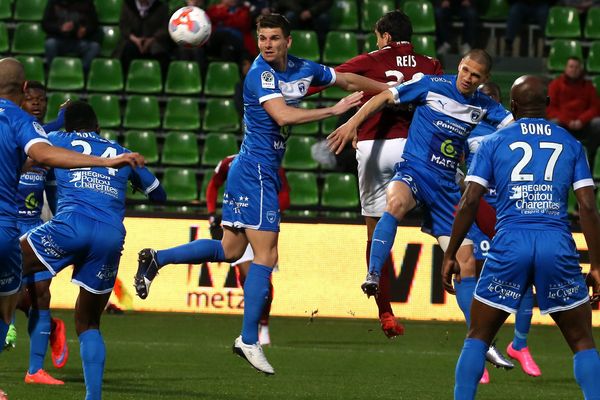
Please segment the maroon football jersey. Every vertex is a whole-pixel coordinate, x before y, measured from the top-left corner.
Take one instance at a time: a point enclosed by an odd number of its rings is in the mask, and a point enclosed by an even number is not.
[[[436,59],[415,53],[412,45],[408,42],[393,42],[379,50],[357,56],[334,69],[338,72],[349,72],[364,76],[382,82],[387,82],[395,84],[404,82],[412,79],[413,75],[420,72],[426,75],[441,75],[443,71],[440,62]],[[408,130],[413,114],[405,104],[398,106],[387,106],[380,112],[374,115],[363,123],[358,130],[358,140],[388,139],[397,138],[407,138]],[[369,100],[372,96],[366,94],[363,98],[363,103]]]

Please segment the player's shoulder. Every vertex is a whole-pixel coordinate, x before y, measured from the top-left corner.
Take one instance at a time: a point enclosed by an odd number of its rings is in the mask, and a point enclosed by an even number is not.
[[[36,118],[31,115],[23,110],[13,102],[6,99],[0,99],[0,116],[5,116],[9,122],[28,122],[28,121],[37,123]]]

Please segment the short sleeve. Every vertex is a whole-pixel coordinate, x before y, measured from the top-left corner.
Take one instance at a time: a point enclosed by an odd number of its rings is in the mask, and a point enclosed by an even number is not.
[[[279,87],[278,79],[274,72],[267,69],[261,69],[257,68],[251,70],[247,75],[245,84],[247,89],[252,92],[261,104],[266,101],[278,97],[283,97]]]
[[[575,168],[573,178],[573,189],[576,190],[580,188],[590,186],[594,186],[594,182],[591,174],[589,165],[584,147],[579,143],[577,143],[579,149],[577,157],[575,164]]]
[[[474,159],[470,166],[465,182],[475,182],[486,188],[488,188],[493,180],[492,158],[493,148],[493,141],[487,138],[482,141],[474,157]]]
[[[334,84],[336,80],[336,75],[334,69],[330,67],[312,62],[312,61],[305,60],[309,65],[311,69],[313,76],[313,80],[311,84],[319,86],[329,86]]]
[[[19,121],[16,128],[18,133],[17,138],[19,146],[27,153],[32,145],[36,143],[42,143],[51,144],[46,133],[41,125],[37,122],[26,118],[21,118]]]
[[[416,73],[412,79],[401,84],[388,89],[393,93],[395,104],[406,103],[421,103],[425,101],[430,87],[429,83],[431,82],[423,73]]]
[[[503,107],[502,104],[496,102],[490,99],[490,105],[486,114],[485,118],[490,124],[498,129],[505,127],[514,121],[514,119],[511,112],[510,112]]]

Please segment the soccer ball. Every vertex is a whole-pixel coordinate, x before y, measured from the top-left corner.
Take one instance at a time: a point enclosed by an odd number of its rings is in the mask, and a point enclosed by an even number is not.
[[[209,18],[203,10],[197,7],[190,6],[181,8],[174,12],[169,21],[169,32],[172,39],[178,44],[187,47],[199,47],[205,44],[210,37],[211,31],[211,23]]]

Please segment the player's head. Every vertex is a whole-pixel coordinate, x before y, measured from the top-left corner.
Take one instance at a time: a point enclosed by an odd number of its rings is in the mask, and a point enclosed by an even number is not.
[[[79,100],[70,103],[65,107],[64,122],[64,127],[67,132],[71,132],[75,131],[80,132],[95,132],[99,133],[99,128],[96,114],[93,109],[88,103]]]
[[[531,75],[525,75],[518,78],[513,84],[511,88],[511,110],[515,119],[526,117],[537,118],[544,118],[546,114],[546,107],[549,101],[547,94],[547,85],[541,78]]]
[[[474,93],[479,86],[487,81],[491,70],[492,60],[488,53],[480,49],[473,49],[466,54],[462,59],[458,67],[458,73],[456,83],[457,89],[464,95],[470,95]]]
[[[565,66],[564,74],[571,79],[579,79],[583,74],[584,70],[582,60],[577,57],[573,56],[569,57]]]
[[[264,60],[278,69],[283,69],[287,60],[287,53],[291,44],[290,29],[290,22],[281,14],[272,13],[267,15],[261,15],[257,20],[257,28],[258,46]]]
[[[410,41],[413,33],[412,24],[409,17],[402,10],[395,10],[385,14],[376,22],[374,30],[377,38],[377,45],[379,49],[385,46],[391,42]]]
[[[486,82],[478,87],[478,90],[487,95],[499,103],[501,102],[501,90],[498,84],[497,84],[493,82]]]
[[[38,81],[26,81],[24,85],[24,97],[20,105],[22,109],[37,118],[39,122],[43,121],[47,110],[47,98],[45,85]]]
[[[23,96],[23,88],[25,80],[25,72],[23,66],[17,59],[8,57],[6,58],[0,59],[0,97],[2,97],[12,101],[17,104],[21,103]]]

